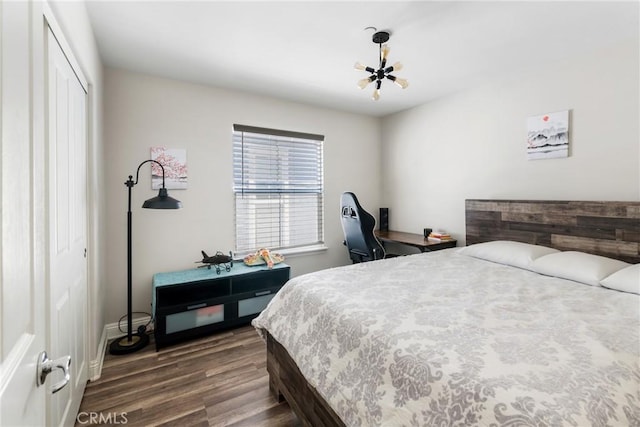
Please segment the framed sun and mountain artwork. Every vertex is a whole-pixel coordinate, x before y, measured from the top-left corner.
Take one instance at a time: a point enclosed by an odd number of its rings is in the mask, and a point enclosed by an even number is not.
[[[178,149],[162,147],[151,147],[151,159],[161,163],[164,169],[165,175],[165,187],[168,189],[187,189],[187,160],[186,149]],[[152,189],[158,189],[162,187],[162,168],[155,163],[152,163]]]
[[[558,158],[568,157],[569,153],[569,110],[562,111],[544,114],[527,118],[527,154],[528,160],[532,160]]]

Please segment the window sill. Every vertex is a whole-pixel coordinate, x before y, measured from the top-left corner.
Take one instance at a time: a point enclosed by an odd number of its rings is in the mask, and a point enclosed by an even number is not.
[[[321,252],[326,252],[329,248],[323,244],[316,245],[294,248],[290,248],[279,250],[273,250],[273,252],[278,253],[287,257],[292,257],[303,256]],[[234,260],[242,261],[246,255],[256,253],[254,252],[239,252],[237,253],[233,252]]]
[[[318,245],[296,248],[284,249],[280,251],[275,251],[289,257],[302,256],[320,252],[326,252],[329,248],[323,244],[322,245]]]

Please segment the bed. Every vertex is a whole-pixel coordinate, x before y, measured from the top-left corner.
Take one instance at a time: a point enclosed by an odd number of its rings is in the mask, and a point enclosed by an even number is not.
[[[267,342],[267,365],[270,388],[276,399],[286,399],[303,424],[312,426],[555,425],[640,425],[640,339],[640,296],[633,292],[638,272],[640,232],[640,202],[591,202],[466,200],[467,241],[470,246],[324,270],[291,279],[253,323]]]

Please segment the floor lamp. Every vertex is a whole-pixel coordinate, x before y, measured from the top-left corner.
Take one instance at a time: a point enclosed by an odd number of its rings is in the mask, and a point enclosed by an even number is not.
[[[111,343],[109,348],[111,354],[118,355],[131,353],[140,350],[148,344],[149,338],[147,334],[143,332],[133,333],[132,326],[132,214],[131,207],[132,189],[138,182],[140,168],[146,163],[153,162],[160,166],[162,173],[162,185],[157,196],[145,201],[142,206],[143,208],[156,209],[178,209],[182,207],[181,202],[168,196],[167,190],[165,186],[165,173],[163,165],[157,161],[149,159],[142,162],[137,168],[135,183],[133,180],[133,175],[129,175],[128,179],[125,183],[128,189],[127,233],[127,335],[115,340]]]

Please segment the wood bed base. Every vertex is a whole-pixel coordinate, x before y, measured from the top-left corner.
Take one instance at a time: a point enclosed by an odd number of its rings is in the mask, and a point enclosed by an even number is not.
[[[640,202],[578,201],[472,200],[465,200],[467,245],[475,243],[498,240],[510,240],[552,247],[562,250],[572,250],[596,254],[633,263],[640,263]],[[280,402],[284,398],[305,426],[315,427],[344,426],[342,421],[322,397],[306,380],[283,346],[267,333],[267,369],[270,377],[269,386],[274,397]]]
[[[305,427],[344,427],[345,425],[333,410],[320,395],[306,380],[293,360],[281,344],[265,331],[267,340],[267,370],[269,374],[269,388],[275,399],[280,403],[284,398]]]

